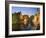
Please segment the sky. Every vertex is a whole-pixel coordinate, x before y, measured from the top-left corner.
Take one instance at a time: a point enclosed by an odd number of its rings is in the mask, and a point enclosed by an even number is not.
[[[38,10],[36,10],[40,8],[37,8],[33,7],[35,8],[31,7],[12,7],[12,13],[19,12],[21,11],[22,15],[26,14],[27,15],[35,15],[33,14],[37,13]]]

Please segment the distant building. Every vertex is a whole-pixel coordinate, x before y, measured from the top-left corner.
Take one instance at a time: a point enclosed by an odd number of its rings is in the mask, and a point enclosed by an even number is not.
[[[27,24],[29,20],[29,16],[27,15],[21,15],[20,18],[20,23],[23,24]]]
[[[24,24],[28,24],[29,22],[29,16],[27,15],[23,15],[24,19]]]
[[[37,15],[34,16],[33,23],[37,26],[39,23],[40,25],[40,14],[38,12]]]

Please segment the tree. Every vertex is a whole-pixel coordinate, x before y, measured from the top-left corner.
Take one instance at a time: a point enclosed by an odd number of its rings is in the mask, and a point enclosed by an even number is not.
[[[32,26],[33,24],[32,19],[33,21],[34,17],[33,14],[31,17],[30,15],[30,20],[29,22]]]
[[[19,23],[20,19],[20,14],[22,13],[18,12],[19,13],[14,12],[16,13],[12,14],[12,24],[13,30],[19,30],[20,29],[19,25],[20,27]]]

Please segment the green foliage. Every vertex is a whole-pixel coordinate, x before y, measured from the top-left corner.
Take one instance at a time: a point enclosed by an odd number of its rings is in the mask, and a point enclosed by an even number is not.
[[[19,25],[20,17],[19,19],[20,15],[17,15],[20,13],[16,14],[18,13],[13,13],[12,16],[12,26],[13,30],[16,30],[20,28],[19,26],[21,25]]]
[[[15,24],[19,22],[19,16],[15,15],[17,14],[12,14],[12,24]]]
[[[30,17],[30,21],[32,21],[34,17],[33,15],[31,16]]]

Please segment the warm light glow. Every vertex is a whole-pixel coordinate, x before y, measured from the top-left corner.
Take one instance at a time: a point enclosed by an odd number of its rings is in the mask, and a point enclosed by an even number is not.
[[[24,18],[24,24],[28,23],[27,22],[26,18],[25,20]]]

